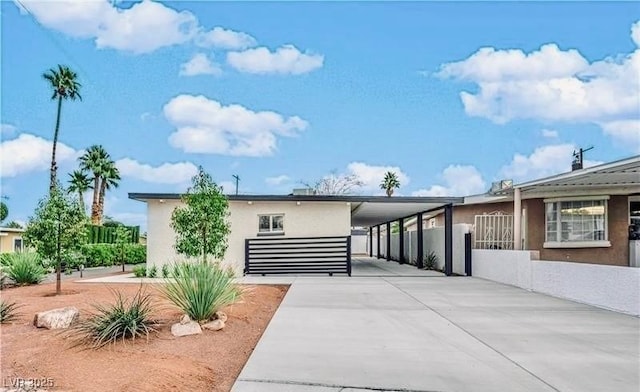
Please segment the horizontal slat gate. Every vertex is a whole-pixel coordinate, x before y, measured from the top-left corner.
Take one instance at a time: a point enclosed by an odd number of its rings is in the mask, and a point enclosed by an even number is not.
[[[351,277],[351,236],[342,237],[311,237],[289,238],[253,238],[245,240],[245,274],[285,274],[324,273],[331,275],[335,273],[345,273]]]

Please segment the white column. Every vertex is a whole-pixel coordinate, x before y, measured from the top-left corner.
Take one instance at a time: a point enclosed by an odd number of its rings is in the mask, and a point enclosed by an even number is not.
[[[514,225],[513,230],[514,235],[513,237],[514,243],[513,250],[521,250],[522,246],[521,221],[522,214],[521,201],[521,193],[519,188],[515,188],[514,193]]]

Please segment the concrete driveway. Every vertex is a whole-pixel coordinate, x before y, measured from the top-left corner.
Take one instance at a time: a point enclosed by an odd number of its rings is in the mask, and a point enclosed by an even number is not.
[[[236,392],[257,391],[559,391],[638,391],[640,387],[640,319],[479,279],[462,277],[443,277],[438,274],[421,272],[411,267],[366,259],[354,263],[354,277],[306,277],[282,278],[293,282],[292,286],[232,389]]]

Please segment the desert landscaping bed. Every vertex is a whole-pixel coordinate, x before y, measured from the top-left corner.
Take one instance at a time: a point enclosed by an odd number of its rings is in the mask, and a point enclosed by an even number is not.
[[[139,286],[135,284],[105,284],[64,282],[63,286],[64,296],[51,296],[55,291],[55,283],[6,289],[0,294],[4,300],[17,302],[20,306],[18,320],[0,327],[0,373],[3,383],[0,387],[10,387],[11,380],[20,379],[48,380],[55,385],[54,390],[75,391],[157,391],[172,390],[195,391],[229,391],[280,303],[288,287],[262,285],[249,287],[242,302],[224,309],[228,317],[225,328],[219,331],[205,331],[198,335],[175,337],[170,332],[171,325],[179,320],[183,314],[159,296],[154,297],[155,309],[154,318],[160,321],[157,332],[152,333],[148,341],[142,339],[97,350],[73,348],[59,331],[40,329],[33,326],[33,318],[37,312],[69,306],[80,308],[80,318],[85,317],[92,308],[91,304],[113,302],[113,288],[130,297],[138,291]],[[152,286],[146,285],[147,290],[155,292]]]

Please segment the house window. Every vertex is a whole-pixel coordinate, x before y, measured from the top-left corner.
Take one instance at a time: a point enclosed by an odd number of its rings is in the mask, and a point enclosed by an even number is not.
[[[14,241],[14,252],[21,252],[23,249],[23,242],[21,238],[15,238]]]
[[[563,247],[586,247],[609,246],[607,230],[607,199],[602,198],[598,199],[560,200],[545,200],[545,213],[546,241],[544,245],[546,248]]]
[[[259,215],[259,233],[284,233],[284,214],[274,214],[272,215]]]

